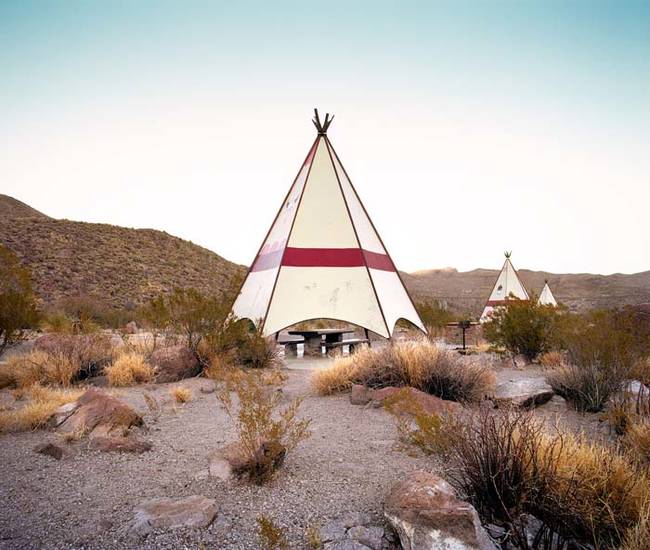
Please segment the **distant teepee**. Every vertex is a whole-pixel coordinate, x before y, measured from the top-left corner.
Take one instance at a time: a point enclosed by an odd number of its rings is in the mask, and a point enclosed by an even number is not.
[[[258,323],[263,335],[271,335],[299,322],[320,318],[336,319],[357,325],[389,339],[398,318],[406,319],[424,331],[424,326],[404,286],[397,270],[349,179],[327,136],[327,131],[332,119],[327,115],[322,123],[317,112],[314,121],[318,134],[248,273],[233,307],[234,315]]]
[[[509,299],[514,298],[522,300],[528,300],[529,296],[510,260],[511,252],[505,252],[506,259],[492,291],[486,304],[480,319],[483,322],[489,320],[493,311],[496,307],[505,305]]]
[[[539,297],[538,302],[539,305],[547,305],[555,307],[558,305],[556,300],[548,284],[548,280],[545,280],[545,284]]]

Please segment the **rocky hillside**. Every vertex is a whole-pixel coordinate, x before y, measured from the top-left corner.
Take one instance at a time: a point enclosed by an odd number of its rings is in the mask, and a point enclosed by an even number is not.
[[[245,273],[244,268],[228,261],[207,249],[157,230],[124,228],[105,224],[88,223],[53,219],[10,197],[0,194],[0,242],[12,249],[31,270],[35,290],[45,305],[53,304],[65,297],[79,295],[91,295],[112,306],[122,308],[140,304],[161,292],[178,287],[193,287],[207,293],[217,293],[228,287],[234,277]]]
[[[556,298],[574,311],[583,311],[594,308],[650,303],[650,271],[630,275],[616,274],[607,276],[588,274],[556,274],[538,271],[518,270],[522,281],[529,293],[540,294],[546,278]],[[443,301],[452,309],[460,313],[479,315],[500,271],[496,270],[478,269],[466,272],[459,272],[454,269],[418,271],[404,276],[405,284],[417,299],[437,299]]]

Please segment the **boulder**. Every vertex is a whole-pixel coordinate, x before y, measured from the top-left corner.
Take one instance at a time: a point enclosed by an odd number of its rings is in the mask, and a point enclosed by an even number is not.
[[[512,405],[523,408],[533,408],[546,403],[553,397],[554,391],[547,382],[545,377],[534,377],[532,378],[512,379],[506,382],[498,384],[495,391],[494,401],[497,405]]]
[[[118,436],[99,435],[91,438],[89,445],[89,449],[105,452],[123,452],[141,454],[152,449],[152,442],[139,439],[131,435],[126,436],[116,435]]]
[[[55,411],[49,421],[49,425],[53,428],[55,428],[59,426],[72,415],[79,406],[77,402],[72,402],[59,406]]]
[[[95,388],[90,388],[76,401],[76,406],[71,414],[58,426],[58,430],[64,432],[81,432],[90,433],[94,431],[94,435],[108,435],[115,431],[123,432],[133,426],[139,426],[143,424],[142,417],[138,414],[127,404]]]
[[[399,535],[402,547],[406,550],[431,550],[438,549],[471,550],[494,550],[494,546],[480,522],[477,512],[470,504],[458,499],[452,487],[440,477],[423,471],[415,471],[392,487],[385,501],[384,512],[385,517]]]
[[[369,550],[369,547],[363,544],[358,541],[349,539],[344,539],[344,540],[326,543],[325,543],[322,550]]]
[[[349,539],[356,541],[373,550],[382,550],[383,543],[384,529],[380,527],[372,526],[367,527],[365,526],[359,525],[350,528],[347,533]]]
[[[129,321],[125,326],[124,332],[128,334],[136,334],[138,331],[138,327],[135,321]]]
[[[377,389],[373,389],[360,385],[353,385],[350,397],[351,404],[361,405],[365,405],[369,404],[375,407],[382,407],[387,399],[393,398],[398,392],[403,392],[407,401],[417,403],[423,411],[429,414],[441,414],[462,411],[462,406],[457,402],[441,399],[436,396],[428,394],[412,387],[388,387]]]
[[[158,348],[151,354],[150,361],[151,365],[157,369],[157,382],[161,383],[174,382],[199,375],[201,371],[201,367],[197,359],[189,349],[181,345],[175,345]]]
[[[216,500],[199,495],[193,495],[188,497],[176,499],[162,498],[150,500],[142,504],[135,509],[132,530],[138,534],[145,535],[155,529],[174,529],[186,527],[194,528],[201,527],[207,527],[213,520],[217,512]]]

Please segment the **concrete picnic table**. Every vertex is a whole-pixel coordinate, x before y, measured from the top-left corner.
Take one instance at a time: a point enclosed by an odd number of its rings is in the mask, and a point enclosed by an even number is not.
[[[288,331],[288,334],[294,336],[302,336],[304,339],[304,356],[322,356],[323,335],[325,338],[325,344],[329,344],[343,341],[343,335],[349,333],[354,333],[354,330],[346,329],[315,329],[311,330],[294,330]]]

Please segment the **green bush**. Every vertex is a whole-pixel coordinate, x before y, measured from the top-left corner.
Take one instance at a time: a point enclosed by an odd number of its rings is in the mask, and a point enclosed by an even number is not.
[[[32,289],[29,271],[21,265],[16,255],[7,247],[0,245],[0,353],[8,346],[22,339],[26,329],[37,327],[39,316],[36,305],[36,301]]]
[[[491,320],[483,325],[483,332],[487,341],[496,346],[504,348],[513,355],[522,354],[529,360],[535,359],[538,355],[551,349],[552,337],[559,310],[550,306],[538,305],[535,296],[528,300],[511,299],[506,306],[496,308]]]

